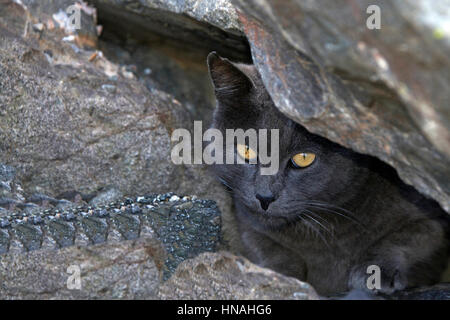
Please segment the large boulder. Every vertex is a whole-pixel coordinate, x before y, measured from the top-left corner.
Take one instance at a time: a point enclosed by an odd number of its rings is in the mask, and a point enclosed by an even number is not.
[[[264,299],[279,300],[317,300],[318,296],[314,289],[309,285],[294,278],[285,276],[266,268],[259,267],[251,263],[246,258],[235,256],[226,252],[204,253],[196,258],[182,262],[177,269],[174,275],[158,289],[158,296],[162,299],[221,299],[228,300],[253,299],[260,300]]]
[[[134,37],[149,39],[149,33],[157,33],[162,35],[167,39],[174,39],[187,47],[194,47],[198,50],[212,51],[219,50],[225,55],[237,59],[248,60],[249,48],[241,29],[235,9],[229,0],[210,1],[206,0],[190,0],[186,1],[170,0],[165,1],[153,0],[140,1],[136,0],[94,0],[93,2],[98,9],[100,20],[105,23],[113,22],[122,33],[132,33]]]
[[[203,254],[181,264],[170,280],[164,282],[162,270],[165,254],[160,244],[153,238],[140,238],[142,239],[101,244],[87,247],[77,246],[56,250],[42,250],[25,253],[16,253],[0,256],[0,273],[2,280],[0,291],[0,299],[180,299],[319,299],[312,286],[252,264],[245,259],[225,252]]]
[[[45,250],[5,255],[0,257],[0,273],[2,280],[0,299],[155,299],[161,279],[160,267],[163,262],[164,252],[156,240],[149,238],[85,247],[71,247],[58,250]]]
[[[235,9],[228,0],[212,1],[205,0],[171,1],[148,0],[142,1],[93,0],[98,13],[98,23],[103,26],[103,32],[99,42],[100,47],[108,57],[122,64],[136,66],[140,78],[148,88],[157,88],[169,93],[182,102],[194,118],[205,122],[205,127],[209,125],[215,100],[205,61],[209,52],[216,51],[235,60],[251,62],[249,44],[240,29]]]
[[[182,194],[192,194],[217,200],[225,212],[229,206],[229,199],[204,166],[174,165],[170,156],[172,131],[177,128],[192,128],[193,119],[183,101],[179,101],[169,93],[153,88],[149,90],[133,73],[116,63],[109,61],[100,51],[82,48],[83,40],[70,42],[70,36],[64,28],[58,26],[54,14],[61,14],[65,7],[61,2],[43,1],[39,7],[35,1],[27,6],[11,1],[3,1],[0,10],[0,149],[0,163],[12,166],[25,194],[39,193],[56,196],[65,191],[75,190],[88,193],[112,184],[124,194],[162,193],[172,191]],[[83,14],[89,13],[93,16],[95,11],[84,8]],[[95,22],[95,18],[82,20],[87,24]],[[74,38],[86,39],[78,33]],[[91,37],[95,38],[97,34],[90,32]]]

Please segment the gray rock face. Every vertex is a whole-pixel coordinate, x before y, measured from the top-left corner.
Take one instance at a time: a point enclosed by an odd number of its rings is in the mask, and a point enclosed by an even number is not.
[[[317,295],[309,285],[292,278],[286,277],[269,270],[255,266],[243,258],[227,253],[209,253],[201,255],[182,265],[170,280],[163,283],[161,269],[165,255],[164,250],[156,240],[144,237],[137,240],[100,244],[87,247],[71,247],[50,251],[44,250],[10,254],[0,257],[0,273],[2,280],[0,299],[179,299],[318,299]]]
[[[158,297],[162,299],[224,299],[228,300],[241,299],[273,299],[314,300],[319,298],[311,286],[294,278],[284,276],[269,269],[258,267],[244,258],[235,256],[226,252],[204,253],[194,259],[188,260],[179,265],[175,274],[158,289]]]
[[[377,156],[395,167],[404,181],[415,186],[421,192],[436,199],[446,210],[450,211],[450,132],[449,94],[448,87],[450,80],[450,37],[444,23],[450,19],[449,2],[444,0],[438,4],[432,1],[316,1],[234,0],[243,29],[250,42],[253,59],[274,102],[283,113],[302,124],[309,130],[360,152]],[[381,29],[367,29],[366,20],[370,15],[365,10],[372,4],[379,6],[381,13]]]
[[[142,239],[121,242],[104,244],[87,247],[73,247],[49,251],[35,251],[24,254],[19,253],[2,256],[0,260],[0,274],[3,282],[0,288],[0,299],[155,299],[160,280],[160,269],[163,262],[164,251],[156,240],[149,238],[140,238]],[[79,275],[80,282],[76,282]]]
[[[118,4],[140,13],[146,8],[160,10],[188,16],[198,21],[210,24],[219,28],[225,31],[241,35],[239,23],[235,9],[228,0],[218,0],[214,1],[204,0],[168,0],[164,1],[158,0],[132,1],[121,1],[97,0],[98,3]]]
[[[193,117],[208,123],[211,117],[215,99],[204,59],[210,51],[216,51],[240,61],[250,61],[250,52],[247,40],[239,28],[239,24],[236,13],[229,1],[205,1],[201,0],[177,1],[155,1],[151,0],[141,1],[126,1],[95,0],[94,4],[98,9],[99,24],[103,26],[104,31],[99,41],[99,45],[106,55],[118,63],[137,69],[137,74],[146,87],[159,89],[171,94],[185,105]]]
[[[60,201],[44,195],[37,195],[33,196],[35,202],[41,205],[34,204],[32,213],[24,207],[31,205],[15,202],[14,212],[0,213],[0,260],[4,259],[2,255],[39,250],[53,251],[57,249],[72,246],[84,246],[108,242],[114,242],[137,239],[150,236],[160,241],[167,254],[162,268],[164,281],[168,278],[182,261],[196,256],[201,253],[214,251],[221,246],[221,214],[215,202],[210,200],[204,200],[189,196],[178,196],[173,193],[148,195],[134,198],[117,199],[102,205],[77,204],[66,200],[65,208],[60,208]],[[52,202],[54,207],[49,207]]]
[[[16,173],[15,169],[11,166],[5,165],[0,163],[0,199],[3,198],[14,200],[23,200],[23,195],[20,194],[21,188],[17,183],[16,178],[15,180]]]
[[[96,0],[92,2],[98,7],[100,20],[107,21],[113,19],[114,23],[125,31],[132,31],[133,36],[143,39],[148,39],[148,33],[156,32],[168,39],[174,39],[179,42],[183,43],[184,47],[195,47],[206,52],[216,50],[236,59],[248,60],[249,47],[243,35],[237,17],[235,9],[228,0],[211,1],[207,0],[190,0],[186,1],[174,0],[163,1],[157,0],[150,0],[140,1],[134,0],[128,1]]]
[[[403,300],[450,300],[450,283],[446,282],[448,283],[443,283],[439,284],[429,287],[421,288],[417,288],[409,290],[410,291],[399,292],[388,298],[390,299]]]
[[[45,209],[33,214],[17,213],[0,217],[0,278],[2,282],[0,289],[0,298],[7,299],[233,299],[318,299],[315,291],[308,285],[297,280],[254,265],[245,259],[226,252],[202,254],[201,253],[215,250],[220,240],[220,213],[213,201],[196,199],[192,197],[179,197],[170,193],[162,195],[143,196],[98,206],[79,206],[69,209]]]
[[[0,142],[0,163],[13,166],[26,194],[40,193],[55,196],[64,191],[76,190],[87,194],[105,186],[114,185],[124,194],[160,193],[171,191],[217,199],[221,206],[227,207],[228,198],[204,166],[177,166],[172,163],[170,155],[171,147],[170,135],[175,128],[191,128],[193,120],[185,105],[166,92],[156,89],[149,90],[130,72],[111,62],[98,52],[77,47],[71,42],[61,41],[67,34],[47,20],[52,14],[44,10],[49,2],[42,2],[42,7],[37,7],[35,2],[28,4],[30,12],[12,1],[6,1],[0,12]],[[45,22],[42,31],[31,27],[41,22]],[[57,4],[52,10],[59,12],[60,8]]]

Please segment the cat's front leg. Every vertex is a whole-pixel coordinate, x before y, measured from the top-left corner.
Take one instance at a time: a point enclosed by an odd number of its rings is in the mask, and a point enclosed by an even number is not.
[[[248,259],[260,266],[272,269],[285,275],[294,277],[305,282],[307,273],[306,265],[303,259],[291,250],[285,247],[263,234],[248,228],[247,230],[241,232],[241,239],[246,252],[244,254]]]
[[[349,277],[349,286],[350,290],[361,290],[375,294],[379,293],[390,294],[396,291],[403,290],[408,287],[408,282],[407,275],[408,271],[406,267],[405,268],[406,261],[402,261],[396,257],[383,257],[379,256],[372,259],[368,259],[361,263],[354,266],[351,271]]]
[[[349,289],[360,289],[376,293],[388,294],[411,287],[431,284],[439,280],[440,275],[445,267],[447,247],[443,228],[437,221],[429,220],[421,220],[408,223],[399,229],[391,232],[373,244],[369,248],[352,268],[349,275]]]

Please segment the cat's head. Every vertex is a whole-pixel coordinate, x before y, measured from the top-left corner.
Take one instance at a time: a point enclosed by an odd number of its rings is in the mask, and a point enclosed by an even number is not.
[[[211,53],[208,57],[208,65],[217,100],[217,107],[214,114],[213,127],[220,130],[225,138],[227,129],[279,129],[279,167],[277,173],[270,175],[262,175],[260,170],[264,167],[258,160],[258,150],[245,149],[235,143],[232,151],[235,158],[255,158],[257,163],[231,164],[214,164],[215,172],[224,185],[233,190],[233,195],[237,204],[245,208],[246,212],[264,225],[277,228],[300,219],[301,213],[330,204],[343,203],[357,192],[358,185],[362,182],[363,165],[353,157],[352,153],[336,144],[309,132],[300,125],[283,115],[275,106],[254,66],[234,63],[215,54]],[[268,150],[273,149],[269,138]]]

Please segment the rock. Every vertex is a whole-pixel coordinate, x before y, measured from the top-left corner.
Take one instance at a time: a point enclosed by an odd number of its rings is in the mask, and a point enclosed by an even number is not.
[[[259,267],[251,263],[247,259],[224,252],[218,253],[204,253],[193,259],[185,261],[179,265],[175,273],[170,279],[160,286],[157,294],[160,299],[224,299],[228,300],[243,299],[279,299],[312,300],[319,298],[311,286],[296,279],[279,274],[271,270]]]
[[[250,53],[248,43],[240,28],[236,13],[228,0],[212,1],[199,0],[179,1],[156,1],[152,0],[140,1],[136,0],[126,1],[98,0],[93,2],[97,9],[100,23],[103,27],[103,33],[99,40],[99,46],[106,56],[131,70],[151,90],[156,89],[168,92],[184,104],[194,119],[204,121],[206,127],[211,119],[215,99],[205,62],[205,58],[209,52],[216,51],[240,61],[250,62]]]
[[[104,204],[107,204],[123,197],[123,195],[121,191],[117,188],[113,186],[109,186],[104,188],[93,198],[93,199],[89,201],[89,204],[96,206]]]
[[[60,279],[46,269],[53,270],[53,265],[61,265],[56,271],[61,272],[75,256],[82,255],[80,265],[75,258],[75,265],[83,268],[82,274],[88,273],[88,280],[96,282],[95,287],[88,286],[87,292],[82,292],[80,298],[101,298],[97,294],[100,275],[112,268],[114,264],[118,264],[117,272],[108,276],[101,291],[106,294],[105,298],[117,298],[115,283],[128,286],[139,291],[145,284],[134,285],[135,278],[128,276],[121,278],[124,269],[119,266],[128,262],[121,257],[135,251],[136,242],[126,241],[140,239],[137,243],[152,255],[148,257],[140,255],[137,264],[147,266],[146,260],[151,259],[158,268],[158,273],[150,276],[139,274],[138,279],[149,282],[154,287],[155,282],[168,279],[182,261],[195,257],[201,253],[215,251],[220,244],[221,238],[221,224],[220,213],[214,201],[183,196],[179,197],[173,193],[127,198],[99,206],[83,205],[66,209],[56,208],[43,208],[35,204],[33,213],[26,210],[3,214],[0,210],[0,267],[0,279],[5,280],[7,284],[0,291],[0,296],[16,297],[17,289],[13,284],[13,278],[20,275],[19,286],[26,286],[33,282],[32,278],[39,275],[38,271],[44,269],[43,276],[49,279],[36,281],[35,286],[30,286],[30,292],[43,291],[49,294],[44,298],[58,298],[62,289],[62,298],[69,294],[60,287]],[[28,269],[37,270],[23,279],[21,273]],[[97,250],[104,251],[110,260],[105,261],[105,257],[96,255]],[[82,266],[95,266],[93,271]],[[61,257],[50,263],[58,253]],[[150,296],[147,290],[141,297]],[[94,245],[101,243],[108,243],[100,247]],[[148,249],[150,238],[154,240]],[[22,287],[20,298],[26,288]],[[121,298],[134,298],[121,295]]]
[[[160,269],[164,259],[164,252],[156,240],[147,238],[142,238],[138,240],[104,244],[87,247],[70,247],[59,250],[47,251],[43,250],[30,252],[25,254],[19,253],[0,256],[0,274],[2,281],[0,288],[0,299],[150,299],[155,298],[160,278]],[[73,279],[80,274],[81,287],[77,287],[77,282]]]
[[[450,283],[441,283],[433,286],[412,289],[398,292],[389,297],[385,297],[386,299],[399,300],[450,300]]]
[[[0,87],[0,163],[15,167],[16,179],[20,181],[25,194],[44,194],[55,197],[62,192],[73,190],[88,195],[108,185],[114,185],[122,194],[144,194],[174,191],[181,194],[196,194],[201,197],[216,199],[223,210],[227,211],[229,207],[229,198],[204,166],[174,165],[170,157],[172,131],[177,128],[191,128],[193,121],[186,106],[169,93],[156,89],[150,90],[136,78],[127,78],[121,74],[121,67],[107,59],[101,52],[75,47],[74,43],[61,41],[67,34],[56,28],[47,28],[38,33],[32,31],[32,25],[51,17],[54,12],[45,10],[59,10],[64,4],[47,5],[50,1],[35,2],[25,9],[14,1],[6,1],[4,13],[0,15]],[[17,198],[8,191],[2,196],[13,199]],[[114,86],[115,90],[104,90],[106,84]],[[24,34],[24,26],[29,25],[29,30]]]
[[[16,171],[14,167],[0,163],[0,203],[7,199],[10,199],[16,201],[22,201],[25,199],[21,185],[16,176]]]
[[[2,207],[0,207],[0,217],[2,217],[10,214],[10,212],[4,208]]]
[[[0,164],[0,181],[5,183],[9,183],[10,182],[14,179],[15,175],[15,170],[13,167],[2,164]]]
[[[51,30],[58,29],[68,35],[67,39],[74,42],[78,46],[84,48],[96,48],[98,39],[97,20],[97,12],[94,8],[81,1],[65,0],[51,1],[53,0],[46,0],[42,1],[19,1],[23,8],[30,12],[30,15],[38,19],[39,22],[32,25],[33,30],[40,33],[46,29]],[[77,21],[74,14],[79,12],[79,26],[73,25]]]
[[[0,277],[2,281],[0,288],[0,299],[6,299],[208,299],[318,299],[315,291],[308,285],[297,280],[257,266],[244,259],[227,252],[213,253],[220,239],[220,214],[214,202],[193,197],[180,197],[172,193],[130,198],[100,207],[80,206],[73,210],[50,209],[29,215],[24,213],[4,217],[0,216]],[[106,225],[107,239],[101,235],[105,233]],[[80,282],[73,280],[79,275]],[[96,239],[102,237],[100,245]]]
[[[448,111],[450,72],[450,35],[444,25],[450,18],[448,1],[434,5],[425,0],[396,2],[388,1],[314,1],[232,0],[238,9],[238,14],[242,27],[250,42],[253,60],[269,92],[278,108],[285,114],[311,131],[359,152],[376,156],[395,167],[404,181],[415,186],[419,191],[437,200],[445,210],[450,211],[450,132],[450,115]],[[371,30],[366,27],[367,9],[370,4],[377,4],[381,11],[381,30]]]
[[[200,254],[197,258],[186,261],[179,266],[174,276],[165,282],[161,281],[161,270],[165,257],[165,252],[156,240],[144,237],[137,240],[113,242],[85,247],[69,247],[58,250],[42,250],[4,255],[0,257],[0,275],[2,279],[0,299],[296,299],[318,299],[317,293],[310,286],[295,279],[278,274],[268,269],[257,267],[245,259],[225,252]],[[76,282],[76,276],[80,274],[80,282]]]
[[[230,1],[226,0],[211,1],[207,0],[190,0],[186,1],[170,0],[166,1],[152,0],[139,1],[135,0],[94,0],[93,2],[99,13],[99,19],[104,23],[112,20],[119,30],[128,32],[132,30],[134,37],[148,39],[148,34],[158,33],[166,39],[174,39],[183,43],[185,47],[195,47],[209,52],[215,50],[235,59],[248,60],[248,44],[243,35],[236,12]]]

